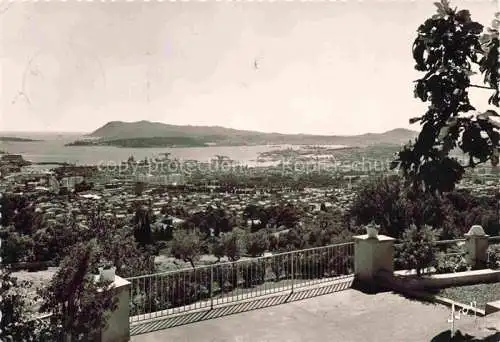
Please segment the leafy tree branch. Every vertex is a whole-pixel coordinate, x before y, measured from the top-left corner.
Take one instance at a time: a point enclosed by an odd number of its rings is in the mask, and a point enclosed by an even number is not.
[[[426,113],[422,116],[410,119],[410,123],[421,123],[421,131],[415,142],[409,144],[400,151],[397,158],[392,164],[392,168],[399,167],[406,179],[414,188],[434,193],[449,192],[462,177],[466,168],[490,161],[494,167],[499,163],[498,150],[500,143],[500,123],[491,118],[499,116],[497,112],[491,109],[479,114],[469,100],[469,88],[482,88],[495,90],[488,100],[488,105],[499,106],[499,70],[498,49],[499,45],[498,30],[499,25],[498,14],[492,24],[484,33],[484,26],[472,20],[469,10],[452,9],[447,0],[443,0],[437,5],[437,14],[426,20],[417,30],[418,35],[413,44],[413,57],[416,63],[415,69],[426,74],[415,82],[414,96],[429,105]],[[464,154],[468,156],[468,165],[462,165],[457,159],[450,156],[450,152],[458,147]],[[477,74],[476,69],[483,75],[485,86],[471,84],[471,76]]]

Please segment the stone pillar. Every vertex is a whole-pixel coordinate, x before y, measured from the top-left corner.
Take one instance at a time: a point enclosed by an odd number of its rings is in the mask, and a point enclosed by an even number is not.
[[[117,309],[107,315],[107,326],[101,333],[101,342],[126,342],[130,341],[129,305],[130,288],[131,284],[130,282],[118,276],[115,276],[115,280],[110,289],[118,300]]]
[[[355,280],[365,283],[371,283],[376,273],[381,270],[385,270],[391,272],[394,270],[393,258],[394,252],[394,240],[396,239],[383,235],[379,235],[375,238],[371,238],[366,235],[362,235],[358,236],[354,236],[355,246]]]
[[[467,254],[467,261],[469,265],[473,268],[478,268],[485,267],[487,261],[487,257],[488,241],[489,235],[485,235],[483,228],[479,225],[475,225],[471,227],[468,233],[465,234]]]

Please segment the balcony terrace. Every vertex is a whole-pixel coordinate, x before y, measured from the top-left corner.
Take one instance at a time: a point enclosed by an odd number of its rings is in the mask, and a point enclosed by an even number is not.
[[[251,342],[318,342],[327,340],[341,342],[378,341],[431,342],[450,341],[450,325],[447,321],[450,315],[450,309],[441,305],[429,304],[407,299],[397,294],[386,292],[375,294],[367,294],[351,289],[308,299],[227,316],[211,319],[210,315],[203,321],[131,337],[131,342],[158,342],[162,341],[189,342],[228,342],[232,341]],[[464,316],[455,324],[458,330],[476,338],[465,341],[487,341],[496,342],[500,341],[500,313],[482,317]],[[160,324],[156,329],[163,329]]]

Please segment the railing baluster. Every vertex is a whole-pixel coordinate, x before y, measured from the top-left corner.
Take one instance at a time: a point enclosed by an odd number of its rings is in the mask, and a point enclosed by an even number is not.
[[[186,294],[187,290],[186,281],[186,271],[184,271],[183,273],[182,271],[183,277],[183,303],[181,309],[183,311],[185,311],[186,301]]]
[[[152,295],[151,297],[152,291],[152,287],[151,289],[152,281],[151,276],[149,279],[148,277],[149,289],[149,296],[147,297],[148,299],[149,304],[149,308],[148,312],[149,316],[147,317],[151,318],[152,316]]]
[[[153,306],[154,312],[154,317],[156,318],[158,314],[157,312],[158,312],[157,300],[156,296],[157,297],[158,288],[157,287],[157,280],[158,276],[156,274],[154,277],[154,284],[153,289],[154,289],[153,293],[154,297],[150,300],[152,301],[154,300]]]
[[[336,256],[335,261],[335,266],[334,264],[335,269],[335,273],[339,276],[341,276],[345,273],[343,271],[342,260],[344,257],[345,252],[341,249],[340,249]]]
[[[319,283],[320,275],[320,265],[321,267],[320,255],[319,250],[313,250],[312,253],[313,254],[314,266],[316,269],[316,273],[314,274],[313,283],[314,284]]]
[[[164,277],[162,276],[160,276],[160,295],[161,311],[161,315],[163,315],[163,311],[165,310],[165,306],[164,289]]]
[[[176,274],[174,274],[173,279],[174,277],[173,297],[172,295],[173,303],[173,312],[175,313],[176,311],[179,312],[179,303],[181,295],[181,291],[180,278],[180,274],[178,273]]]
[[[253,276],[252,269],[254,265],[253,261],[252,261],[243,269],[243,273],[245,273],[244,278],[244,293],[243,297],[244,299],[248,299],[248,294],[252,287],[253,281]]]
[[[309,286],[313,284],[314,284],[314,278],[315,274],[314,273],[316,269],[316,264],[315,260],[314,255],[315,250],[314,249],[307,252],[308,260],[310,260],[309,264],[309,268],[312,270],[309,273]]]
[[[146,314],[146,307],[147,303],[146,292],[146,287],[145,278],[143,278],[141,283],[140,281],[140,296],[141,306],[141,310],[140,314],[145,316]],[[141,284],[142,282],[142,287],[141,288]]]
[[[213,265],[210,265],[210,283],[209,287],[210,305],[210,309],[213,309],[213,285],[214,281],[213,276]]]
[[[236,284],[236,299],[238,302],[240,294],[239,277],[238,278],[239,272],[239,264],[241,263],[235,263],[236,269],[234,273],[234,276],[235,280],[234,280]]]

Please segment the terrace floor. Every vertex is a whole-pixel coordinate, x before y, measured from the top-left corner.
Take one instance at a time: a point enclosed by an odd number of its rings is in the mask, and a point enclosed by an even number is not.
[[[429,304],[407,299],[397,294],[386,292],[370,295],[351,289],[284,304],[193,323],[131,337],[131,342],[154,342],[165,341],[188,342],[297,342],[301,341],[318,342],[326,340],[342,342],[375,341],[433,342],[450,341],[449,334],[450,325],[447,321],[450,315],[450,309],[440,304]],[[454,326],[463,333],[476,338],[459,341],[479,341],[500,342],[500,313],[481,317],[461,317]]]

